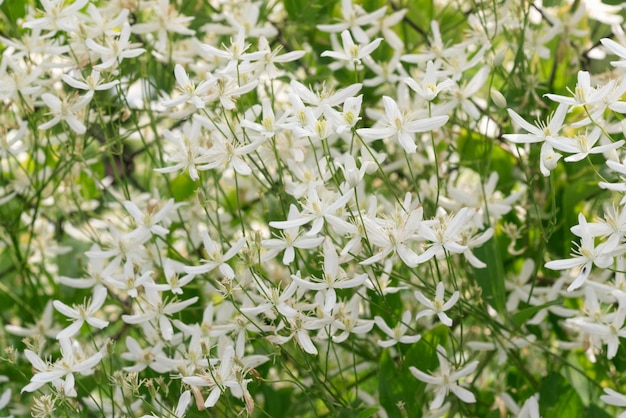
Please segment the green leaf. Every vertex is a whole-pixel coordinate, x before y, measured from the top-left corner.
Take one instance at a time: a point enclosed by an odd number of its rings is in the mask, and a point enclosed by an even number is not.
[[[592,404],[587,408],[586,408],[584,416],[586,418],[609,418],[613,417],[600,407],[594,404]]]
[[[568,255],[571,247],[571,242],[574,237],[569,228],[573,225],[578,224],[578,214],[581,212],[584,205],[594,193],[598,193],[597,181],[589,172],[589,176],[585,176],[573,182],[568,182],[561,185],[563,188],[562,203],[559,207],[560,213],[557,214],[562,221],[563,228],[560,235],[554,234],[552,242],[561,244],[564,255]],[[586,174],[583,170],[581,173]]]
[[[410,416],[420,418],[422,407],[427,401],[424,391],[426,384],[418,380],[411,374],[409,367],[413,366],[425,372],[434,371],[440,366],[436,354],[436,345],[445,346],[449,330],[443,325],[439,325],[423,335],[422,339],[407,351],[403,361],[391,357],[389,350],[384,351],[380,361],[379,370],[379,393],[381,405],[385,408],[390,418]]]
[[[9,23],[16,24],[18,20],[24,17],[26,12],[26,8],[27,0],[6,0],[0,7],[0,11],[5,14]]]
[[[480,247],[474,250],[474,254],[488,266],[482,269],[474,268],[474,276],[482,291],[483,298],[496,309],[499,313],[504,314],[506,310],[505,303],[505,288],[504,284],[505,278],[503,263],[500,251],[501,246],[498,245],[496,236],[492,238]]]
[[[183,201],[188,199],[197,189],[197,185],[188,175],[184,173],[176,177],[171,183],[171,185],[173,196],[176,201]]]
[[[377,407],[370,407],[360,412],[356,417],[357,418],[368,418],[373,416],[381,409]]]
[[[390,418],[402,418],[403,412],[398,406],[403,404],[407,407],[415,407],[416,391],[416,385],[406,384],[407,377],[405,373],[409,370],[401,370],[392,357],[389,350],[385,350],[382,355],[379,365],[379,390],[380,402],[387,412]],[[414,384],[416,379],[411,375]]]
[[[275,389],[268,385],[264,385],[265,411],[268,417],[269,416],[277,418],[287,417],[289,412],[293,397],[293,388],[287,387]]]
[[[585,416],[583,403],[578,394],[566,379],[560,373],[553,373],[543,379],[539,393],[539,403],[541,416],[546,417],[556,417],[581,418]]]
[[[555,305],[560,305],[564,302],[561,298],[544,304],[523,309],[515,313],[512,317],[512,321],[517,327],[521,327],[527,320],[543,309]]]

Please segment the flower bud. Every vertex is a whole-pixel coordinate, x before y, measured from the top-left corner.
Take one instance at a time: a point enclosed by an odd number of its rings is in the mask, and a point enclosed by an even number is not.
[[[494,104],[498,107],[502,109],[506,109],[507,107],[507,103],[506,99],[503,94],[494,88],[492,88],[491,91],[491,98]]]

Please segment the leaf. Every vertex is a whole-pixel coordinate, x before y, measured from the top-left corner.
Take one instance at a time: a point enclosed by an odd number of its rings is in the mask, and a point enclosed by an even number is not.
[[[437,345],[445,346],[449,330],[443,325],[439,325],[423,335],[421,340],[411,346],[404,357],[404,362],[391,357],[389,350],[385,350],[381,358],[379,370],[379,390],[380,402],[390,418],[408,416],[420,418],[422,407],[427,401],[424,391],[426,384],[418,380],[411,374],[409,367],[413,366],[425,372],[435,371],[439,366],[436,350]]]
[[[269,385],[264,385],[265,413],[269,416],[277,418],[287,417],[289,412],[293,397],[293,388],[285,387],[276,390]]]
[[[575,181],[566,183],[561,185],[563,188],[562,203],[559,207],[558,217],[562,219],[563,227],[560,235],[554,234],[552,242],[556,244],[560,243],[563,248],[559,248],[565,256],[570,253],[571,241],[576,237],[570,232],[570,227],[578,223],[578,215],[581,211],[584,204],[586,204],[591,196],[598,192],[597,181],[591,176],[591,172],[589,175]]]
[[[416,385],[406,384],[408,369],[404,370],[399,369],[391,355],[389,350],[385,350],[382,355],[379,365],[379,390],[380,402],[387,412],[389,418],[399,418],[403,416],[403,413],[398,406],[403,403],[407,406],[415,403],[415,399]],[[415,380],[409,372],[410,377],[413,378],[413,384]]]
[[[530,318],[543,309],[556,305],[560,305],[564,302],[561,298],[544,304],[523,309],[517,312],[512,316],[512,320],[515,325],[519,328]]]
[[[505,302],[505,288],[504,283],[505,277],[503,263],[500,251],[501,246],[498,245],[496,236],[494,236],[482,246],[474,250],[474,254],[488,266],[482,269],[474,268],[474,276],[478,284],[482,290],[483,297],[495,310],[504,315],[506,311]]]
[[[586,408],[584,416],[586,418],[609,418],[613,417],[600,407],[594,404],[592,404],[587,408]]]
[[[24,17],[26,12],[26,0],[6,0],[0,7],[0,11],[5,14],[9,23],[16,24],[18,20]]]
[[[356,417],[357,418],[368,418],[373,416],[381,409],[378,407],[370,407],[360,412]]]
[[[197,189],[197,185],[185,172],[175,178],[171,183],[171,187],[173,196],[176,201],[184,201],[188,199]]]
[[[546,417],[562,417],[575,418],[584,417],[584,406],[578,394],[566,379],[560,373],[552,373],[543,379],[539,393],[539,403],[541,416]]]

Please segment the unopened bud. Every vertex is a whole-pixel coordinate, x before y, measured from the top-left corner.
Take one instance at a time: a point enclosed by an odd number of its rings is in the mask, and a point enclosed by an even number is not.
[[[492,88],[491,91],[491,98],[495,105],[500,108],[502,109],[506,109],[507,107],[507,103],[506,99],[503,94],[494,88]]]

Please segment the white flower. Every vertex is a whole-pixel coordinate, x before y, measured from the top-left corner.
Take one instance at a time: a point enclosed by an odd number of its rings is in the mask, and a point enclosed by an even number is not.
[[[605,394],[600,397],[601,400],[607,404],[619,407],[626,407],[626,396],[614,390],[609,388],[605,388],[604,391]],[[626,418],[626,411],[620,414],[617,418]]]
[[[40,0],[43,7],[43,16],[39,18],[26,21],[23,25],[24,28],[35,29],[43,29],[53,31],[65,31],[69,33],[78,31],[79,22],[78,19],[79,12],[90,0],[77,0],[70,4],[63,0]]]
[[[410,372],[419,380],[435,387],[435,398],[430,405],[431,410],[441,407],[445,399],[451,390],[460,400],[466,403],[475,403],[476,399],[473,393],[457,384],[458,380],[472,373],[478,365],[479,361],[474,361],[468,364],[464,367],[458,370],[451,368],[446,356],[446,352],[442,346],[437,345],[437,355],[440,364],[440,368],[438,372],[432,375],[427,375],[413,366],[409,367]]]
[[[563,160],[567,162],[575,162],[580,161],[585,158],[590,154],[597,154],[620,148],[625,142],[623,139],[615,142],[610,142],[607,144],[595,146],[599,139],[604,136],[600,127],[595,127],[590,133],[586,132],[577,134],[574,138],[559,137],[557,138],[549,138],[548,141],[554,148],[564,152],[573,153],[574,155],[568,156]]]
[[[412,315],[410,311],[405,311],[400,321],[393,329],[389,327],[382,317],[376,316],[374,320],[376,324],[385,334],[392,339],[386,340],[378,340],[377,343],[382,347],[390,347],[398,343],[409,344],[416,343],[421,339],[421,335],[408,336],[410,335],[405,335],[408,329],[407,325],[410,321]]]
[[[267,253],[262,256],[262,261],[266,261],[275,257],[279,251],[284,250],[282,262],[285,266],[291,264],[295,258],[295,249],[310,249],[318,247],[324,241],[324,237],[312,237],[299,233],[299,226],[294,226],[283,229],[281,233],[281,238],[266,239],[262,241],[262,247],[270,249]],[[297,219],[300,214],[295,206],[291,205],[289,212],[287,222]]]
[[[131,43],[129,41],[131,33],[131,29],[128,23],[124,23],[121,31],[117,39],[111,36],[107,37],[106,42],[106,46],[103,46],[90,39],[85,40],[85,45],[90,49],[100,55],[101,63],[92,67],[96,70],[100,71],[110,68],[119,63],[124,59],[134,58],[144,53],[145,49],[141,48],[137,48],[137,44]]]
[[[354,194],[354,189],[351,189],[342,195],[334,193],[325,193],[321,199],[315,187],[311,187],[306,201],[303,205],[303,211],[299,213],[299,217],[285,221],[273,221],[268,224],[275,229],[285,229],[304,225],[310,222],[313,222],[310,230],[304,235],[309,236],[315,236],[321,231],[325,223],[328,222],[335,228],[350,228],[352,225],[347,222],[335,213],[344,208],[345,204],[351,199]]]
[[[335,24],[325,24],[317,25],[317,28],[321,31],[332,33],[337,33],[349,29],[354,35],[358,42],[365,43],[369,42],[369,38],[367,34],[362,28],[362,26],[375,24],[386,12],[386,7],[383,7],[373,12],[367,13],[360,5],[353,4],[352,0],[342,0],[341,7],[343,21]]]
[[[330,57],[338,60],[347,61],[352,65],[347,68],[354,70],[354,65],[360,65],[363,58],[370,55],[380,44],[382,42],[382,38],[378,38],[366,45],[355,44],[348,30],[344,30],[341,34],[343,45],[343,51],[325,51],[320,55],[323,57]]]
[[[163,237],[164,237],[169,233],[168,229],[158,223],[170,223],[168,216],[182,204],[176,204],[173,198],[167,201],[162,206],[160,201],[151,200],[147,205],[145,213],[141,211],[135,203],[128,200],[121,203],[133,218],[137,227],[136,229],[140,230],[140,234],[149,233]]]
[[[443,282],[438,282],[436,289],[435,297],[432,302],[425,297],[421,292],[415,291],[414,295],[417,300],[428,308],[421,311],[416,315],[416,320],[426,316],[437,315],[440,321],[448,327],[452,326],[452,320],[447,316],[445,312],[451,309],[455,305],[459,298],[459,291],[455,291],[447,302],[444,301],[445,289]]]
[[[230,279],[235,278],[235,271],[226,262],[235,256],[245,244],[245,239],[242,238],[235,242],[227,252],[223,255],[220,248],[210,237],[206,231],[203,230],[201,234],[205,251],[206,257],[203,261],[203,264],[199,266],[188,266],[184,268],[185,272],[195,275],[208,273],[217,267],[221,274]]]
[[[384,119],[377,124],[378,127],[357,129],[357,133],[365,139],[373,140],[387,138],[397,139],[404,150],[408,153],[415,153],[417,148],[415,141],[414,133],[425,132],[440,128],[448,121],[449,116],[438,116],[430,118],[421,119],[417,119],[412,115],[403,114],[400,110],[396,102],[391,97],[383,96],[382,100],[385,111]]]
[[[353,84],[337,91],[333,91],[325,87],[320,91],[314,92],[298,81],[292,80],[290,84],[292,90],[299,99],[300,103],[305,103],[311,105],[314,117],[317,118],[322,114],[327,115],[331,112],[333,106],[337,106],[345,102],[348,98],[353,97],[359,92],[362,87],[360,83]],[[298,109],[294,104],[294,112],[297,120],[302,117],[298,114],[303,108]],[[303,125],[307,122],[300,120],[300,125]]]
[[[297,314],[296,310],[287,304],[298,288],[298,282],[294,281],[281,293],[281,289],[277,287],[269,288],[263,283],[262,279],[258,278],[255,281],[259,293],[267,302],[251,307],[245,307],[241,308],[241,313],[248,314],[257,315],[261,313],[268,312],[268,317],[275,318],[275,314],[270,310],[274,309],[283,316],[288,317],[293,317]]]
[[[209,90],[215,85],[218,80],[217,78],[211,78],[201,81],[197,86],[192,82],[182,66],[180,64],[176,64],[174,72],[178,87],[181,94],[179,97],[169,100],[163,101],[161,104],[166,107],[172,107],[184,103],[191,104],[197,109],[203,109],[208,99],[206,95]]]
[[[82,305],[76,305],[72,308],[58,300],[54,300],[53,304],[57,311],[73,320],[73,323],[57,334],[56,338],[60,339],[73,337],[80,329],[85,322],[94,327],[101,329],[107,326],[109,322],[96,317],[107,297],[107,289],[104,287],[97,287],[93,293],[93,298],[88,306]]]
[[[106,83],[101,78],[101,74],[97,69],[93,69],[88,77],[82,77],[78,72],[78,78],[74,78],[67,74],[62,74],[62,80],[71,87],[81,90],[87,90],[85,97],[92,97],[95,91],[104,91],[110,89],[119,83],[119,80],[114,80]]]
[[[258,69],[266,74],[269,79],[275,79],[281,74],[274,64],[277,63],[284,63],[298,60],[303,57],[306,53],[305,51],[292,51],[279,55],[282,46],[278,46],[272,51],[266,37],[261,35],[258,39],[258,50],[265,54],[262,58],[252,64],[253,67]]]
[[[78,116],[83,109],[87,106],[89,99],[84,97],[74,101],[68,98],[62,100],[50,93],[44,93],[41,97],[42,101],[49,107],[53,118],[50,120],[38,126],[38,129],[43,130],[47,130],[61,122],[65,121],[75,133],[83,135],[86,131],[85,126]]]
[[[169,0],[158,0],[156,5],[150,8],[152,9],[151,21],[143,23],[138,23],[132,26],[132,33],[143,34],[157,32],[156,49],[165,53],[168,39],[168,33],[175,33],[185,35],[192,35],[196,32],[186,27],[195,18],[190,16],[181,16],[178,12],[179,8],[174,5],[171,5]]]
[[[437,75],[438,69],[433,61],[431,59],[427,64],[427,68],[421,83],[418,84],[413,78],[408,77],[404,79],[404,82],[419,95],[426,100],[431,101],[435,99],[440,92],[447,88],[456,85],[451,79],[446,79],[439,83],[437,82],[438,74]]]
[[[480,111],[473,102],[475,99],[478,92],[486,82],[490,73],[490,68],[485,66],[486,67],[481,68],[467,84],[455,84],[451,86],[452,88],[447,92],[449,95],[448,104],[451,106],[460,106],[463,111],[469,116],[471,120],[478,121],[481,115]]]
[[[323,273],[321,278],[317,278],[311,277],[310,280],[304,280],[298,275],[292,275],[292,278],[301,288],[325,292],[324,311],[329,312],[333,309],[337,300],[336,289],[343,289],[356,288],[362,285],[367,278],[367,274],[358,274],[353,277],[349,277],[344,270],[339,265],[339,258],[335,246],[329,238],[326,238],[323,245],[324,255]]]
[[[363,220],[368,239],[373,244],[379,247],[375,254],[360,263],[364,265],[368,265],[385,260],[391,254],[395,252],[408,267],[415,267],[418,263],[418,255],[410,248],[410,244],[413,240],[422,222],[423,216],[423,206],[419,206],[407,213],[402,209],[398,209],[396,213],[392,218],[390,222],[379,222],[375,219],[366,216]],[[408,193],[405,199],[404,206],[408,206],[411,197]]]
[[[228,346],[224,351],[220,359],[220,363],[219,368],[214,368],[208,373],[201,375],[183,377],[182,381],[187,384],[194,386],[207,386],[211,387],[211,391],[206,399],[204,404],[205,408],[210,408],[216,405],[222,393],[228,388],[232,389],[239,387],[239,383],[235,374],[235,366],[234,362],[235,354],[234,346]]]
[[[153,370],[159,373],[167,373],[171,368],[166,362],[161,361],[167,357],[163,351],[163,342],[160,341],[155,344],[149,344],[144,348],[141,347],[138,341],[128,335],[125,340],[128,351],[121,354],[120,357],[125,360],[135,362],[133,366],[124,367],[123,370],[129,372],[140,372],[149,367]]]
[[[246,35],[244,29],[242,28],[234,39],[231,39],[231,45],[227,47],[223,45],[223,49],[219,49],[211,45],[205,44],[201,44],[201,48],[208,56],[214,56],[228,60],[227,66],[219,71],[220,74],[229,74],[237,71],[237,67],[241,61],[256,61],[266,57],[266,51],[258,51],[250,53],[244,53],[251,46],[245,42]]]
[[[560,130],[562,129],[569,105],[561,103],[551,117],[549,117],[547,123],[538,120],[535,127],[526,121],[512,109],[508,109],[509,116],[515,123],[528,132],[527,134],[506,134],[502,136],[508,140],[515,143],[538,143],[543,142],[552,137],[557,137]]]
[[[41,319],[37,320],[33,325],[27,327],[23,327],[11,324],[5,326],[6,331],[11,334],[23,337],[45,336],[49,338],[55,338],[59,331],[59,327],[54,323],[52,302],[50,299],[46,304]]]
[[[322,319],[310,317],[305,315],[298,311],[294,317],[286,317],[289,328],[291,332],[288,336],[279,335],[277,334],[268,336],[267,338],[270,342],[281,345],[289,341],[293,338],[302,349],[307,353],[313,355],[317,355],[318,351],[313,342],[309,333],[309,331],[318,330],[328,324],[328,319]]]
[[[569,97],[555,94],[548,94],[544,95],[551,100],[562,104],[566,104],[570,106],[587,106],[596,104],[603,101],[611,92],[615,88],[616,81],[612,80],[603,87],[595,89],[591,87],[591,80],[589,72],[585,71],[578,71],[578,81],[574,91],[569,90],[573,97]]]
[[[177,131],[173,132],[168,130],[163,130],[163,138],[174,146],[174,151],[166,154],[165,161],[176,163],[173,165],[154,169],[154,171],[161,173],[167,173],[176,172],[180,170],[188,170],[190,178],[194,181],[199,180],[199,175],[198,170],[202,169],[203,165],[210,162],[211,158],[208,154],[208,149],[202,145],[201,125],[195,119],[190,123],[183,125],[182,131]]]
[[[611,64],[616,67],[626,67],[626,47],[619,44],[611,39],[607,38],[603,38],[601,41],[602,45],[606,48],[611,52],[619,56],[622,59],[618,61],[611,61]]]
[[[544,176],[549,176],[551,171],[556,167],[558,161],[562,155],[555,153],[551,144],[553,140],[559,140],[563,138],[557,134],[562,128],[569,105],[561,103],[552,116],[548,118],[547,124],[541,121],[537,121],[535,127],[523,119],[513,109],[508,109],[508,113],[513,121],[529,133],[525,134],[506,134],[502,136],[508,140],[515,143],[542,143],[540,158],[540,167],[541,171]]]
[[[452,217],[448,216],[442,208],[432,223],[421,222],[418,235],[431,242],[431,244],[426,251],[418,256],[416,260],[418,264],[424,263],[434,257],[437,257],[447,252],[455,254],[463,253],[469,248],[461,243],[463,239],[461,232],[474,225],[470,222],[476,212],[470,208],[462,208]]]
[[[584,284],[591,270],[593,264],[601,268],[608,268],[613,262],[613,257],[611,253],[615,248],[617,244],[616,240],[608,241],[595,246],[594,240],[584,215],[579,214],[578,218],[579,222],[579,228],[575,229],[576,233],[582,238],[580,244],[573,252],[573,258],[549,261],[545,265],[546,268],[554,270],[561,270],[570,269],[576,267],[582,267],[577,277],[567,289],[570,292],[579,288]]]
[[[600,317],[598,322],[590,322],[585,318],[573,318],[568,321],[573,324],[589,335],[599,337],[603,343],[607,344],[607,359],[613,359],[617,353],[621,338],[626,338],[626,328],[623,323],[626,317],[626,308],[622,305],[616,312]]]
[[[87,375],[93,373],[93,368],[103,359],[103,354],[99,352],[87,358],[86,359],[81,347],[76,341],[72,343],[69,338],[63,338],[59,340],[61,347],[61,352],[62,358],[49,367],[38,355],[29,350],[25,350],[25,355],[29,361],[38,372],[31,379],[30,383],[22,389],[22,392],[32,392],[38,389],[46,383],[51,382],[59,382],[64,377],[66,378],[61,387],[64,392],[67,396],[77,396],[74,387],[75,382],[73,373],[79,373],[83,375]]]
[[[133,315],[122,315],[121,317],[124,322],[128,324],[141,324],[149,322],[153,322],[156,327],[161,331],[162,338],[168,341],[172,340],[174,333],[169,317],[173,314],[181,311],[187,307],[195,303],[199,299],[197,296],[180,302],[175,302],[172,300],[164,302],[159,292],[146,290],[145,295],[145,302],[141,307],[141,312]]]

